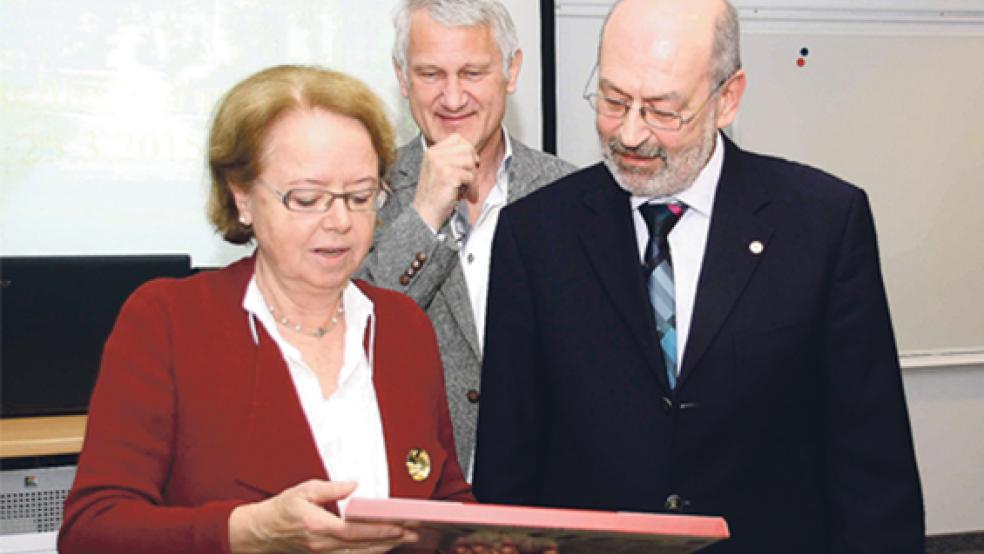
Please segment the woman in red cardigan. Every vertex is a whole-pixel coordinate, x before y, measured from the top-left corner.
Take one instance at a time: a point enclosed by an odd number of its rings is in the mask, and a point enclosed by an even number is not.
[[[380,101],[361,83],[340,73],[310,67],[282,66],[258,72],[233,88],[220,103],[211,131],[208,153],[212,177],[209,218],[230,243],[256,242],[254,257],[182,280],[160,279],[141,287],[125,304],[107,344],[91,405],[76,481],[66,503],[58,547],[62,554],[240,553],[279,552],[382,552],[417,539],[413,531],[396,525],[347,523],[337,516],[350,496],[472,499],[456,460],[439,355],[429,319],[409,298],[350,279],[370,249],[378,208],[386,198],[383,177],[394,158],[393,135]]]

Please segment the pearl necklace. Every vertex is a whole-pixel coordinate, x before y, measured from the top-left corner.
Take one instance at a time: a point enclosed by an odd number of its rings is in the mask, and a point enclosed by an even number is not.
[[[285,316],[281,315],[278,316],[278,312],[272,304],[267,305],[268,309],[273,317],[277,321],[282,325],[296,332],[312,336],[320,339],[332,330],[338,323],[340,319],[344,314],[344,307],[340,297],[336,312],[332,316],[330,320],[323,326],[312,329],[306,329],[301,325],[293,322]]]

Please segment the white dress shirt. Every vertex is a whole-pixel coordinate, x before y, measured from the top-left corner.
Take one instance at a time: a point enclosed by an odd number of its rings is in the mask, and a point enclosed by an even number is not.
[[[698,280],[707,239],[714,199],[724,160],[724,147],[723,140],[718,132],[712,156],[690,187],[673,197],[659,197],[649,198],[633,196],[630,199],[640,259],[643,264],[649,233],[644,219],[637,208],[644,203],[666,203],[677,200],[687,205],[687,210],[671,231],[668,238],[672,259],[675,291],[678,374],[684,362],[683,357],[692,318]]]
[[[343,363],[339,373],[337,390],[328,398],[324,398],[318,378],[297,349],[282,337],[258,287],[254,276],[249,282],[242,307],[249,312],[254,339],[258,342],[254,319],[260,322],[279,347],[288,368],[323,464],[332,481],[356,481],[358,485],[352,497],[387,498],[389,494],[388,469],[384,437],[376,394],[373,384],[373,364],[364,347],[363,340],[368,326],[370,334],[369,352],[374,351],[374,303],[350,282],[343,292],[345,328]],[[349,499],[338,501],[339,509],[343,513]]]
[[[506,205],[508,190],[508,169],[512,159],[511,143],[507,132],[503,128],[504,156],[496,174],[496,182],[483,203],[480,214],[474,226],[470,225],[466,203],[461,200],[452,215],[451,230],[460,247],[459,253],[460,263],[468,288],[480,348],[484,348],[484,338],[487,292],[490,270],[492,244],[498,219],[502,209]]]
[[[449,225],[452,235],[458,247],[461,267],[466,281],[480,349],[484,347],[484,338],[487,292],[490,268],[492,243],[498,219],[502,209],[507,204],[508,192],[508,170],[512,160],[512,150],[508,132],[502,127],[504,154],[496,174],[496,182],[483,203],[480,214],[474,226],[469,222],[467,202],[459,201],[450,218]],[[427,148],[425,140],[423,148]]]

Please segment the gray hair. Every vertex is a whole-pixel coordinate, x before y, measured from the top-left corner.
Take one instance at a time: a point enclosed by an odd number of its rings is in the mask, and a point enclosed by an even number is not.
[[[508,78],[509,67],[519,46],[516,30],[509,12],[499,0],[403,0],[394,17],[395,37],[393,52],[393,59],[400,68],[405,78],[409,75],[407,54],[409,49],[411,17],[417,10],[426,9],[434,20],[447,27],[469,27],[486,25],[490,28],[501,55],[504,75]]]
[[[740,49],[740,33],[739,16],[737,10],[729,0],[723,0],[724,10],[715,21],[714,38],[711,56],[710,75],[713,87],[724,81],[741,68]],[[610,9],[602,25],[599,43],[598,58],[600,61],[600,50],[604,37],[605,30],[613,12],[623,0],[617,0]]]
[[[723,13],[719,15],[715,23],[715,33],[712,51],[712,59],[710,73],[714,87],[725,81],[741,68],[740,49],[740,33],[739,16],[737,11],[730,1],[723,0],[725,5]]]

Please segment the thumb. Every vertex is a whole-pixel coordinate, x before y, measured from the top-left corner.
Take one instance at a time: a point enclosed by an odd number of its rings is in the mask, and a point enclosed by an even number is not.
[[[304,497],[311,502],[320,505],[346,498],[354,492],[357,487],[357,483],[352,481],[346,482],[341,482],[318,480],[313,480],[305,482],[301,486],[301,491]]]

